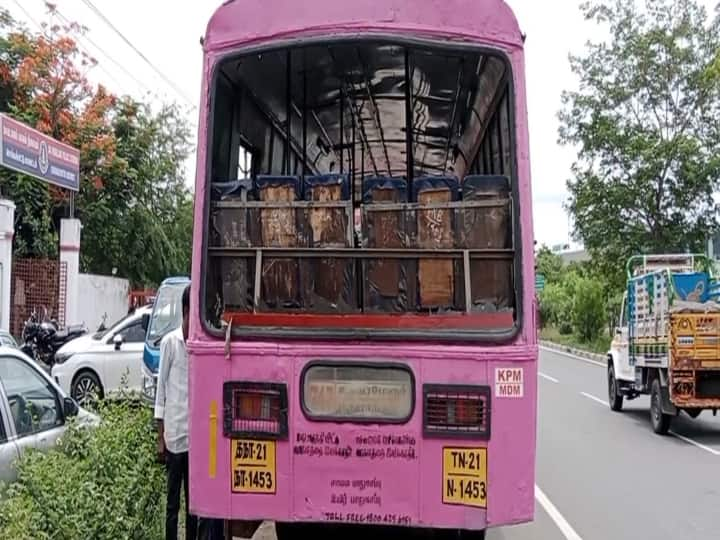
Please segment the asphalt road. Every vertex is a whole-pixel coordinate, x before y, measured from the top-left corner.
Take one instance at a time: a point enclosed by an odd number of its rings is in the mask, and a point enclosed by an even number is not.
[[[648,397],[626,402],[622,413],[613,413],[607,405],[605,370],[604,365],[542,349],[540,359],[540,382],[535,521],[530,524],[491,530],[487,540],[705,540],[720,539],[720,419],[705,411],[695,421],[683,415],[673,421],[670,436],[655,436],[650,427]],[[265,526],[256,535],[256,539],[268,540],[274,537],[271,526]]]

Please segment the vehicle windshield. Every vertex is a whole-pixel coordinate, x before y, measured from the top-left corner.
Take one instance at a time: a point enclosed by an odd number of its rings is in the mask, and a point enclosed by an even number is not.
[[[182,321],[181,297],[183,291],[187,285],[186,283],[179,283],[165,285],[160,288],[151,317],[147,338],[147,342],[157,346],[164,335],[180,326]]]
[[[108,335],[111,330],[126,322],[129,319],[134,316],[135,312],[133,311],[112,324],[105,327],[105,329],[97,332],[93,335],[93,339],[97,341],[101,340]]]

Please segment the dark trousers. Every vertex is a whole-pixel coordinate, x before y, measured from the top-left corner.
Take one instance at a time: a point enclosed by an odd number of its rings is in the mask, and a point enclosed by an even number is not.
[[[167,485],[168,489],[166,511],[166,519],[165,536],[166,540],[178,540],[177,536],[178,524],[178,517],[180,506],[180,493],[182,484],[184,492],[186,512],[186,540],[196,540],[197,536],[197,518],[189,513],[189,496],[188,498],[189,469],[188,452],[176,454],[166,451],[166,464],[168,479]]]

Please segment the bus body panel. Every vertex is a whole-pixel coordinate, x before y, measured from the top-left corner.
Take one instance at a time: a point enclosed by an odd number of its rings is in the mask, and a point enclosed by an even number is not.
[[[470,349],[461,348],[448,351],[376,346],[339,346],[306,344],[297,348],[264,346],[234,348],[230,361],[219,351],[200,346],[192,351],[191,372],[202,372],[191,387],[191,507],[196,514],[236,519],[361,523],[476,529],[531,520],[534,512],[534,477],[536,365],[531,349],[510,357],[496,348],[474,358]],[[413,373],[415,402],[411,418],[403,424],[365,424],[318,421],[306,417],[301,406],[301,378],[304,368],[316,361],[377,363],[408,366]],[[276,442],[274,494],[233,494],[232,442],[223,436],[223,423],[228,411],[223,408],[222,389],[226,381],[272,382],[288,385],[288,434]],[[429,438],[423,434],[423,384],[482,385],[491,387],[491,435],[488,441],[459,438]],[[443,449],[487,449],[487,508],[442,503],[448,477],[443,474]],[[272,437],[259,437],[259,441],[272,441]]]

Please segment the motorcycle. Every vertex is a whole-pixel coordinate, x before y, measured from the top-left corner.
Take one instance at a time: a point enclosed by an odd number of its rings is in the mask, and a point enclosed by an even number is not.
[[[20,351],[32,358],[43,363],[48,367],[52,367],[56,352],[68,342],[87,333],[85,325],[73,325],[60,330],[57,320],[47,318],[47,312],[45,308],[44,317],[40,318],[36,310],[34,310],[24,325],[22,336],[23,344]]]

